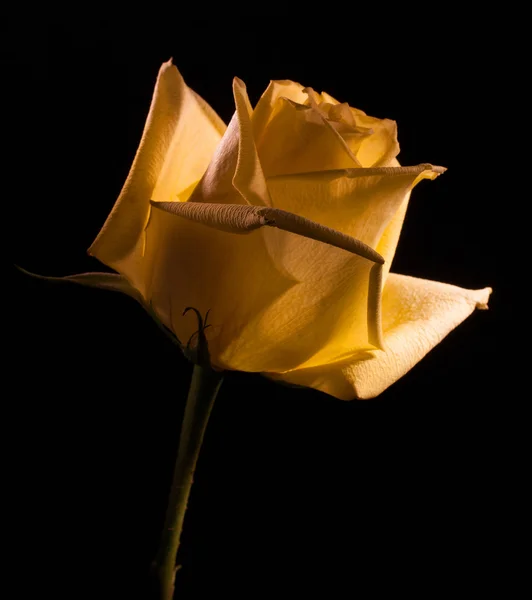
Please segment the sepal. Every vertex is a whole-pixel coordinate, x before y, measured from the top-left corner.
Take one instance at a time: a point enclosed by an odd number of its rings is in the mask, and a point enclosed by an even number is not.
[[[53,277],[36,274],[28,271],[16,265],[17,269],[26,275],[36,279],[49,282],[62,284],[67,283],[73,283],[84,286],[118,292],[128,295],[139,303],[155,322],[161,331],[187,356],[186,348],[172,331],[166,327],[156,314],[150,304],[145,301],[141,293],[133,286],[129,282],[126,278],[119,274],[100,272],[93,272],[83,273],[62,277]]]

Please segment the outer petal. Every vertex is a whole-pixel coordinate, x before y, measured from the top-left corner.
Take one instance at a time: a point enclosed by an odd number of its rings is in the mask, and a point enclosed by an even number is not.
[[[296,370],[282,374],[266,374],[273,378],[318,389],[341,399],[368,399],[378,395],[405,374],[416,364],[450,332],[471,314],[476,308],[486,309],[491,289],[469,290],[447,284],[395,274],[390,274],[384,290],[382,312],[385,350],[361,353],[342,363],[324,365],[311,369]]]
[[[213,332],[209,346],[213,363],[221,367],[248,371],[283,370],[340,358],[362,348],[367,349],[380,345],[380,301],[382,258],[369,247],[350,237],[286,212],[266,207],[188,202],[184,203],[156,203],[148,232],[146,261],[151,265],[151,278],[148,290],[148,299],[161,320],[175,331],[180,340],[186,340],[193,332],[193,322],[180,316],[184,306],[193,306],[204,313],[209,309]]]
[[[386,261],[384,273],[387,273],[394,255],[410,192],[415,185],[424,178],[434,179],[446,169],[426,164],[413,167],[354,169],[282,176],[269,178],[268,183],[273,206],[289,211],[315,221],[360,240],[378,251]]]
[[[221,141],[218,146],[206,171],[190,198],[191,202],[225,203],[229,204],[245,202],[252,205],[267,206],[270,202],[267,186],[254,142],[251,121],[251,115],[252,111],[245,85],[240,79],[235,78],[233,82],[233,92],[236,108],[234,115]]]
[[[187,192],[202,176],[222,135],[225,126],[213,110],[200,97],[187,87],[177,69],[169,61],[162,66],[159,72],[150,109],[140,144],[129,174],[117,202],[89,252],[103,262],[121,272],[134,282],[137,287],[142,288],[142,277],[138,273],[142,269],[143,235],[150,213],[150,199],[165,201],[177,200],[180,194]]]
[[[196,308],[204,315],[210,309],[209,350],[213,364],[222,368],[241,369],[239,359],[223,361],[221,355],[230,344],[241,336],[241,332],[250,320],[284,294],[294,283],[277,270],[266,249],[261,233],[256,230],[244,235],[225,231],[153,208],[152,215],[147,233],[146,262],[149,266],[147,280],[147,300],[163,323],[174,332],[184,344],[196,332],[197,326],[193,318],[181,316],[187,305]],[[209,207],[213,205],[198,203],[181,203],[185,206],[195,205]],[[258,343],[262,342],[260,335],[256,335]]]

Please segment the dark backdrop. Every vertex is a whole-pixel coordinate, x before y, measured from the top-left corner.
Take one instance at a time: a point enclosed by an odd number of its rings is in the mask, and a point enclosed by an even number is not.
[[[304,597],[325,584],[324,598],[361,597],[388,597],[383,590],[427,597],[496,588],[501,582],[501,537],[507,524],[496,493],[510,478],[504,451],[509,435],[498,353],[505,301],[494,238],[493,188],[485,176],[485,152],[492,143],[490,45],[465,14],[458,20],[430,14],[417,29],[387,13],[362,18],[352,9],[324,5],[293,23],[264,10],[246,21],[230,10],[220,15],[170,16],[135,20],[65,16],[60,22],[30,20],[5,46],[5,95],[12,104],[4,116],[10,158],[3,228],[10,262],[45,275],[64,275],[102,268],[85,254],[116,199],[138,146],[159,65],[171,56],[186,80],[228,122],[234,110],[230,84],[235,74],[245,81],[254,104],[271,79],[288,78],[327,92],[375,116],[397,120],[403,165],[429,162],[450,168],[444,176],[416,187],[392,270],[471,288],[494,287],[490,311],[475,313],[401,380],[373,401],[345,403],[311,390],[290,389],[249,374],[229,374],[216,401],[197,470],[180,550],[179,598],[201,598],[211,594],[250,598],[282,595]],[[30,281],[11,268],[5,329],[10,332],[7,404],[16,410],[6,429],[17,433],[11,447],[20,549],[26,565],[23,583],[54,597],[148,598],[148,565],[157,547],[191,368],[132,300],[113,293]]]

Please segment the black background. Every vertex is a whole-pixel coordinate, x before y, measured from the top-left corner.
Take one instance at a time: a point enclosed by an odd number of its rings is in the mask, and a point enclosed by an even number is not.
[[[420,28],[387,12],[364,18],[351,9],[323,5],[291,22],[265,9],[256,19],[239,17],[236,9],[216,15],[199,6],[194,16],[163,14],[136,19],[80,16],[24,21],[20,33],[7,32],[3,66],[10,109],[3,113],[9,160],[5,175],[4,226],[8,260],[34,272],[58,276],[105,268],[85,254],[118,196],[139,142],[159,65],[171,56],[187,82],[228,122],[234,109],[230,83],[235,74],[246,82],[253,105],[271,79],[293,79],[378,116],[397,120],[403,165],[429,162],[450,168],[442,178],[420,184],[414,192],[393,267],[396,272],[447,282],[469,288],[494,287],[489,312],[476,312],[408,374],[374,401],[345,403],[311,390],[291,389],[250,374],[227,374],[213,412],[196,474],[180,550],[179,598],[201,598],[209,594],[251,598],[281,594],[303,598],[324,585],[323,598],[386,597],[384,590],[422,596],[470,594],[508,584],[503,566],[509,515],[499,490],[512,486],[510,391],[500,356],[509,310],[495,236],[498,216],[493,209],[494,182],[485,176],[493,141],[493,71],[491,38],[480,34],[472,16],[426,15]],[[11,447],[18,539],[15,552],[24,568],[19,597],[148,598],[148,565],[157,547],[191,368],[131,299],[107,292],[34,282],[9,267],[8,310],[4,313],[9,355],[7,406],[15,412],[4,424]]]

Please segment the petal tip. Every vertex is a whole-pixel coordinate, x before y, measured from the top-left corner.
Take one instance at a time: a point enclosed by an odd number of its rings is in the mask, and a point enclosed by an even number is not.
[[[163,62],[160,68],[160,72],[162,73],[173,67],[176,68],[173,61],[173,57],[170,57],[167,61]]]
[[[476,308],[479,310],[488,310],[489,308],[488,303],[490,296],[493,291],[492,287],[487,287],[479,291],[479,296],[476,302]]]
[[[425,169],[437,174],[438,175],[440,175],[446,172],[448,168],[441,166],[436,166],[429,163],[422,165],[426,168]]]

